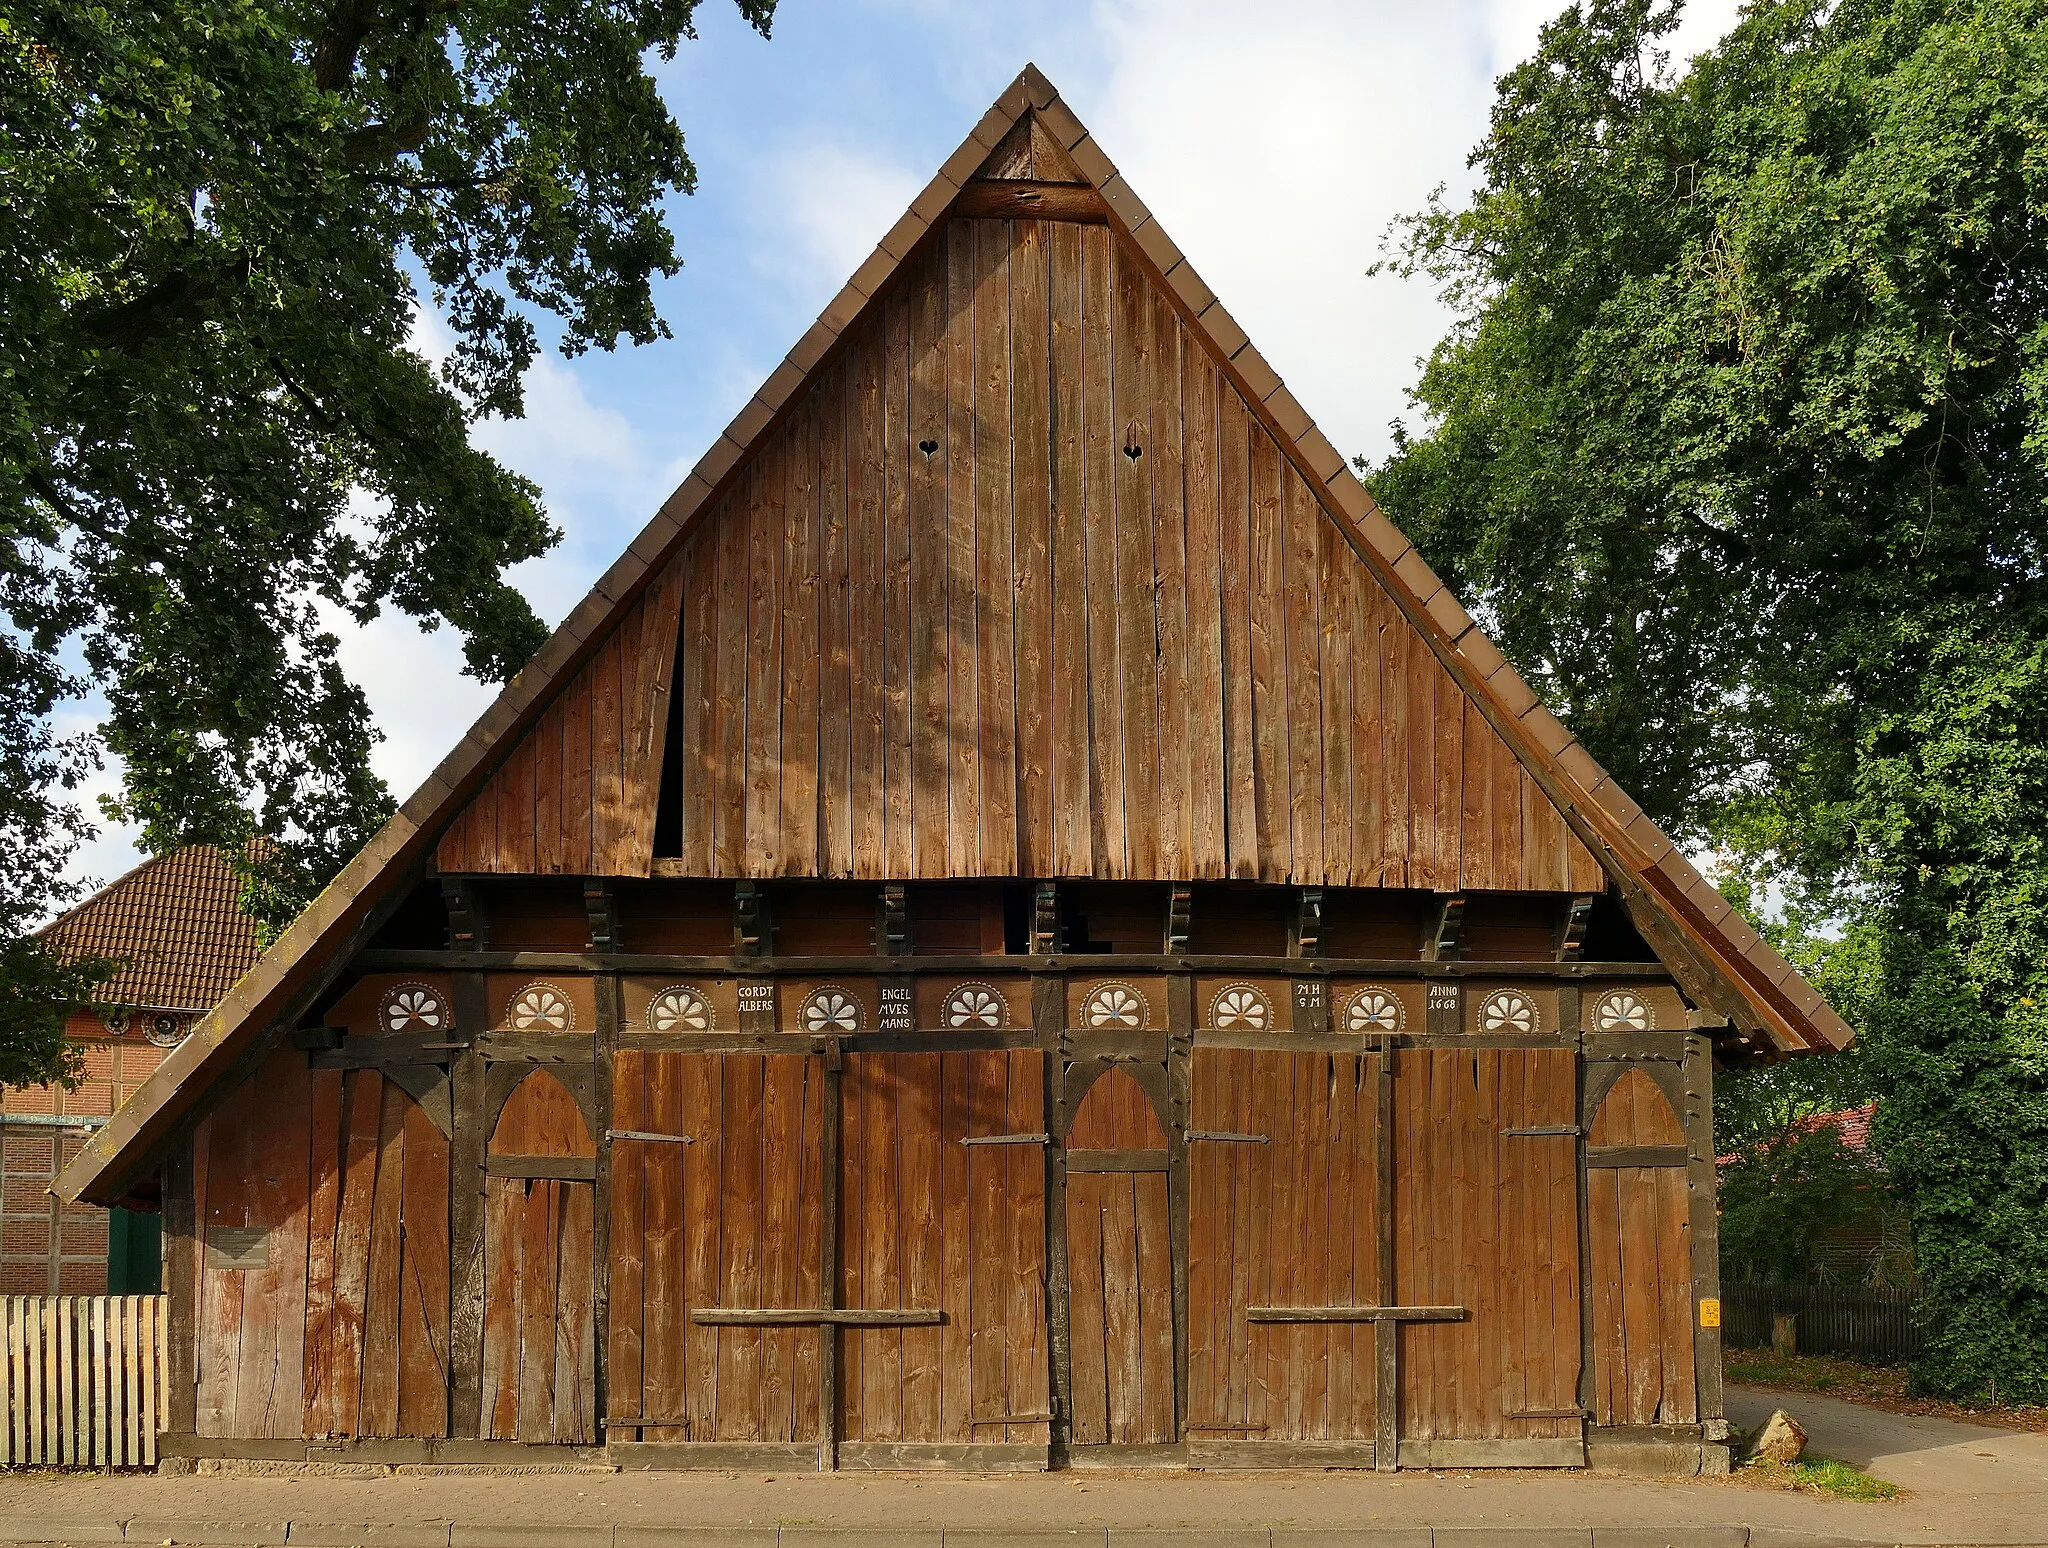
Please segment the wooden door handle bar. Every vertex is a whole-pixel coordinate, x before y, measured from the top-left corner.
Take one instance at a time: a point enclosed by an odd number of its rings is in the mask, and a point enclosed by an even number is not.
[[[777,1308],[703,1308],[692,1312],[692,1321],[701,1326],[826,1326],[876,1327],[940,1325],[944,1314],[935,1308],[881,1309]]]
[[[1501,1132],[1503,1137],[1576,1137],[1585,1131],[1578,1125],[1556,1125],[1506,1129]]]
[[[606,1134],[608,1139],[616,1141],[663,1142],[669,1143],[688,1144],[694,1143],[693,1136],[685,1134],[671,1134],[642,1131],[615,1129],[607,1129]]]
[[[1255,1306],[1246,1308],[1246,1321],[1265,1323],[1355,1323],[1393,1321],[1460,1321],[1467,1316],[1467,1308],[1454,1306],[1334,1306],[1288,1307]]]
[[[998,1145],[1043,1145],[1051,1143],[1051,1136],[1047,1133],[1016,1133],[995,1135],[963,1137],[960,1142],[963,1146]],[[978,1420],[974,1422],[996,1422]]]
[[[1191,1130],[1187,1130],[1186,1137],[1189,1142],[1201,1141],[1227,1143],[1270,1144],[1272,1139],[1267,1135],[1221,1131]]]

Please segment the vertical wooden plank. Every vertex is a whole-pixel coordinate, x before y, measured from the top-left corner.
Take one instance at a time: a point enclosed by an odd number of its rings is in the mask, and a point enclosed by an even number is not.
[[[1156,690],[1159,719],[1157,827],[1159,874],[1181,879],[1195,876],[1192,792],[1193,749],[1210,725],[1191,696],[1189,650],[1188,524],[1184,442],[1186,437],[1181,325],[1170,301],[1162,292],[1150,290],[1149,431],[1146,464],[1153,520]]]
[[[1109,1381],[1104,1254],[1104,1186],[1124,1180],[1108,1174],[1068,1174],[1067,1257],[1070,1290],[1071,1438],[1074,1445],[1106,1444],[1112,1440],[1108,1414]]]
[[[1008,1410],[1013,1416],[1050,1413],[1049,1367],[1046,1322],[1046,1230],[1045,1157],[1035,1146],[1004,1147],[1007,1176],[1004,1193],[1009,1202],[1008,1307],[1009,1341]],[[1016,1050],[1007,1056],[1009,1079],[1008,1131],[1017,1134],[1046,1132],[1044,1053]],[[1005,1438],[1014,1443],[1049,1441],[1048,1422],[1012,1423]]]
[[[981,643],[978,614],[985,601],[976,590],[974,389],[975,373],[974,345],[975,241],[973,221],[951,220],[943,231],[946,286],[944,321],[946,483],[946,653],[947,875],[962,876],[978,872],[980,785],[977,661]]]
[[[398,1434],[440,1438],[448,1434],[450,1274],[450,1144],[418,1102],[402,1103],[403,1163],[401,1209]]]
[[[1318,571],[1322,751],[1324,876],[1329,885],[1356,885],[1353,817],[1359,794],[1353,786],[1370,784],[1369,775],[1362,778],[1352,740],[1354,720],[1353,696],[1359,650],[1355,637],[1350,583],[1358,562],[1332,522],[1310,498]]]
[[[527,737],[532,749],[535,870],[545,874],[556,874],[568,869],[564,804],[564,735],[567,700],[558,697],[539,717]]]
[[[1192,340],[1182,340],[1186,398],[1183,411],[1186,437],[1187,607],[1188,717],[1184,724],[1188,748],[1187,799],[1190,804],[1188,870],[1193,877],[1220,878],[1230,874],[1226,827],[1226,727],[1223,542],[1218,434],[1220,375],[1211,357]]]
[[[621,1422],[630,1418],[675,1417],[681,1410],[650,1406],[645,1334],[649,1303],[674,1292],[657,1276],[651,1296],[647,1287],[649,1263],[659,1251],[673,1252],[673,1231],[663,1248],[657,1248],[646,1184],[650,1150],[684,1148],[616,1138],[610,1142],[609,1197],[610,1292],[606,1333],[607,1420],[620,1431],[606,1438],[654,1438],[640,1431],[625,1432]],[[651,1086],[659,1069],[675,1057],[622,1048],[614,1054],[614,1126],[628,1132],[658,1132]]]
[[[1151,432],[1151,410],[1157,397],[1159,368],[1151,326],[1150,287],[1137,257],[1119,244],[1114,247],[1115,299],[1112,376],[1113,422],[1117,428],[1115,616],[1124,747],[1121,791],[1126,839],[1126,868],[1117,874],[1151,878],[1159,873],[1159,726],[1155,532],[1152,483],[1144,459],[1157,453]]]
[[[872,1164],[865,1115],[872,1078],[863,1055],[847,1056],[839,1082],[840,1174],[837,1199],[840,1220],[837,1244],[837,1307],[861,1308],[881,1304],[868,1298],[866,1268],[870,1247],[867,1228],[867,1200]],[[834,1436],[841,1441],[868,1440],[865,1426],[867,1331],[848,1327],[839,1336],[838,1404]]]
[[[1172,1256],[1167,1173],[1129,1173],[1134,1214],[1140,1376],[1140,1403],[1134,1439],[1143,1444],[1170,1444],[1178,1439],[1175,1420],[1175,1347],[1172,1294]]]
[[[747,697],[749,679],[752,513],[746,497],[759,476],[750,468],[735,483],[707,521],[717,541],[715,616],[718,636],[713,677],[710,755],[712,759],[711,874],[722,877],[746,875],[746,823],[749,807]]]
[[[249,1168],[246,1143],[251,1129],[245,1109],[253,1083],[246,1081],[224,1101],[210,1122],[204,1193],[200,1200],[205,1231],[199,1245],[200,1296],[198,1434],[236,1435],[236,1370],[240,1353],[245,1275],[215,1269],[206,1263],[207,1244],[216,1228],[246,1226],[250,1221]],[[37,1460],[49,1458],[47,1442]]]
[[[1285,583],[1289,696],[1290,795],[1294,877],[1313,885],[1328,880],[1324,862],[1323,813],[1326,804],[1323,789],[1321,634],[1318,579],[1317,529],[1325,522],[1314,496],[1292,464],[1284,464]]]
[[[968,1134],[974,1096],[971,1055],[950,1052],[941,1056],[941,1122],[938,1133],[946,1138],[938,1145],[939,1244],[942,1269],[937,1303],[946,1315],[939,1332],[939,1395],[940,1439],[961,1444],[972,1439],[970,1421],[973,1390],[970,1361],[972,1267],[971,1258],[972,1221],[968,1169],[969,1148],[959,1145],[954,1136]]]
[[[803,1059],[774,1055],[763,1059],[762,1110],[758,1141],[761,1146],[761,1297],[753,1305],[786,1306],[802,1304],[795,1299],[800,1226],[798,1189],[803,1156],[800,1142]],[[812,1335],[788,1328],[763,1329],[759,1438],[780,1443],[794,1438],[795,1397],[792,1384],[796,1339]]]
[[[728,1056],[724,1068],[726,1135],[723,1147],[724,1191],[721,1210],[722,1288],[725,1306],[761,1306],[763,1225],[763,1056]],[[720,1330],[717,1381],[718,1439],[759,1440],[764,1351],[762,1329],[739,1327]]]
[[[594,1228],[595,1186],[582,1182],[556,1183],[559,1218],[556,1241],[559,1256],[553,1343],[552,1439],[558,1444],[591,1444],[598,1438],[595,1421]]]
[[[885,449],[888,427],[883,378],[887,359],[880,317],[868,321],[849,349],[844,388],[844,503],[848,668],[850,702],[848,764],[849,874],[873,880],[891,875],[886,846],[889,787],[889,737],[894,640],[888,606],[894,566],[885,519],[889,491]]]
[[[1008,1256],[1003,1147],[962,1147],[967,1201],[962,1257],[967,1271],[969,1406],[967,1439],[977,1441],[1002,1439],[1004,1426],[986,1427],[1007,1412],[1005,1369],[1008,1355],[1004,1259]],[[1003,1132],[1008,1071],[1005,1056],[994,1052],[971,1052],[959,1056],[966,1064],[967,1107],[961,1137]]]
[[[1594,1422],[1602,1426],[1628,1422],[1625,1377],[1626,1347],[1622,1298],[1621,1211],[1618,1184],[1621,1169],[1599,1168],[1587,1170],[1588,1230],[1592,1241],[1590,1294],[1593,1326]]]
[[[1415,644],[1412,632],[1376,583],[1372,589],[1374,628],[1380,643],[1377,662],[1381,697],[1381,731],[1378,787],[1381,793],[1380,885],[1409,886],[1412,875],[1408,702],[1410,695],[1407,659]]]
[[[751,467],[744,484],[748,492],[750,522],[745,766],[747,783],[744,874],[760,877],[775,874],[780,851],[783,640],[782,572],[787,521],[784,464],[786,441],[775,441]]]
[[[818,556],[819,760],[817,778],[817,864],[823,875],[854,875],[851,748],[857,693],[852,671],[854,645],[849,633],[853,585],[848,498],[850,361],[844,357],[811,390],[818,435]]]
[[[310,1073],[302,1057],[282,1050],[263,1061],[253,1080],[254,1105],[245,1118],[251,1131],[247,1144],[249,1221],[268,1232],[266,1263],[243,1274],[243,1336],[235,1374],[237,1433],[251,1436],[296,1437],[302,1433],[309,1142],[312,1113]]]
[[[697,1326],[689,1320],[690,1310],[722,1304],[721,1252],[724,1223],[722,1181],[726,1136],[723,1069],[727,1055],[679,1055],[682,1131],[694,1136],[694,1143],[682,1148],[683,1293],[676,1314],[683,1348],[690,1439],[716,1440],[719,1333],[716,1329]]]
[[[1055,798],[1056,653],[1054,616],[1058,600],[1053,542],[1054,473],[1051,284],[1048,224],[1016,220],[1010,257],[1012,458],[1016,619],[1015,636],[1016,759],[1019,845],[1017,870],[1028,877],[1059,874]]]
[[[640,1234],[614,1248],[614,1259],[638,1294],[644,1325],[636,1330],[637,1356],[630,1366],[641,1403],[638,1413],[669,1421],[694,1413],[686,1355],[691,1336],[686,1279],[693,1235],[710,1236],[717,1228],[712,1205],[694,1214],[687,1203],[688,1169],[697,1144],[718,1142],[695,1126],[702,1119],[688,1111],[686,1063],[703,1067],[704,1059],[670,1054],[641,1055],[639,1107],[642,1125],[653,1133],[693,1135],[692,1145],[628,1142],[613,1152],[622,1159],[631,1150],[631,1185],[638,1196],[627,1206]],[[646,1441],[700,1439],[684,1427],[664,1426],[642,1435]],[[622,1286],[614,1283],[615,1317]]]
[[[912,364],[912,316],[928,290],[927,263],[908,266],[903,279],[890,290],[885,303],[882,472],[884,479],[883,534],[883,752],[885,876],[906,877],[918,874],[913,742],[921,719],[912,698],[919,682],[918,623],[912,609],[918,595],[914,580],[912,499],[928,461],[921,448],[910,396]]]
[[[1119,637],[1122,624],[1119,585],[1117,523],[1122,437],[1117,415],[1115,383],[1117,285],[1112,238],[1107,228],[1088,227],[1081,231],[1082,523],[1085,546],[1089,716],[1090,843],[1095,877],[1120,877],[1128,874],[1124,770],[1126,762]]]
[[[337,1243],[343,1169],[343,1072],[336,1070],[312,1071],[308,1228],[308,1258],[302,1391],[303,1433],[309,1437],[333,1433],[335,1404],[332,1349]]]
[[[517,1203],[517,1226],[520,1238],[516,1328],[518,1338],[516,1439],[531,1443],[550,1443],[556,1436],[555,1385],[561,1256],[561,1182],[550,1180],[521,1181],[524,1193]]]
[[[1351,630],[1351,657],[1348,665],[1352,700],[1352,875],[1354,885],[1386,886],[1384,814],[1387,774],[1383,761],[1383,731],[1381,705],[1384,672],[1383,645],[1377,625],[1377,583],[1354,557],[1345,561],[1346,600]]]
[[[678,766],[660,777],[674,780],[680,817],[678,855],[695,875],[715,876],[716,680],[719,524],[715,515],[698,525],[682,549],[680,627],[676,673],[681,737],[672,749]],[[623,708],[620,702],[620,660],[615,639],[600,648],[589,669],[593,676],[593,754],[596,765],[593,849],[606,853],[620,827],[623,798]]]
[[[908,501],[909,607],[913,753],[911,875],[924,876],[959,874],[950,856],[950,740],[953,733],[949,700],[950,637],[947,612],[951,562],[948,504],[953,460],[966,458],[967,448],[954,442],[949,414],[949,307],[946,245],[936,241],[909,281],[911,303],[908,406],[910,434]]]
[[[1012,299],[1010,292],[1010,222],[979,219],[961,223],[973,241],[972,280],[973,382],[971,395],[973,564],[975,606],[966,624],[976,635],[975,660],[978,855],[973,874],[1000,876],[1018,874],[1019,828],[1017,807],[1016,584],[1013,555]]]
[[[403,1180],[405,1143],[404,1110],[410,1100],[395,1082],[382,1085],[374,1195],[371,1207],[367,1288],[365,1293],[360,1435],[380,1437],[396,1436],[398,1419],[400,1250],[402,1237]]]
[[[1101,1201],[1103,1308],[1108,1437],[1115,1444],[1139,1444],[1144,1436],[1144,1329],[1140,1304],[1138,1223],[1133,1174],[1108,1173]]]
[[[523,1224],[527,1185],[517,1178],[489,1177],[484,1180],[486,1247],[480,1371],[480,1429],[485,1439],[515,1439],[520,1431],[521,1295],[525,1280],[521,1261],[524,1242]]]
[[[781,719],[780,746],[780,811],[777,873],[785,875],[814,875],[819,861],[819,765],[821,754],[820,655],[820,496],[819,492],[820,392],[812,391],[803,398],[782,431],[786,500],[783,529]]]
[[[1049,538],[1051,626],[1050,795],[1053,828],[1051,862],[1039,875],[1086,875],[1092,872],[1089,698],[1090,680],[1084,417],[1086,344],[1083,329],[1083,227],[1057,223],[1033,228],[1045,232],[1048,268],[1049,422]],[[1025,378],[1019,374],[1020,413]]]
[[[1255,421],[1250,428],[1251,509],[1248,623],[1254,800],[1252,813],[1258,879],[1270,882],[1292,880],[1297,874],[1293,845],[1291,786],[1295,761],[1291,753],[1288,678],[1291,662],[1287,648],[1286,515],[1283,499],[1284,464],[1277,446]]]
[[[1253,707],[1252,618],[1249,587],[1252,561],[1252,427],[1244,402],[1234,387],[1219,379],[1217,386],[1217,493],[1220,569],[1221,726],[1228,875],[1237,880],[1252,880],[1260,875],[1259,775]]]
[[[824,1067],[827,1062],[843,1065],[843,1060],[806,1060],[803,1065],[803,1120],[798,1187],[800,1223],[796,1293],[799,1305],[840,1307],[838,1269],[841,1253],[839,1195],[845,1174],[839,1147],[843,1114],[842,1069]],[[798,1408],[794,1439],[819,1443],[819,1471],[837,1469],[838,1330],[825,1327],[801,1332],[796,1351],[793,1391]]]

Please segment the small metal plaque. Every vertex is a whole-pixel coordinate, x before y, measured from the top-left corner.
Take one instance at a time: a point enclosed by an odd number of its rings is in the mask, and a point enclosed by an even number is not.
[[[1721,1301],[1716,1298],[1702,1298],[1699,1303],[1700,1326],[1704,1329],[1718,1329],[1721,1325]]]
[[[916,1029],[913,981],[906,977],[883,978],[879,986],[877,1029],[883,1032],[910,1032]]]
[[[1432,980],[1427,984],[1425,998],[1426,1032],[1430,1034],[1456,1034],[1462,1031],[1462,984],[1455,980]]]
[[[268,1228],[257,1226],[213,1227],[207,1233],[207,1267],[217,1270],[246,1271],[267,1268],[269,1235]]]
[[[777,1030],[775,1015],[775,982],[769,979],[742,980],[738,986],[739,1031],[750,1034],[772,1034]]]
[[[1301,1032],[1323,1033],[1329,1031],[1329,999],[1327,982],[1317,979],[1294,979],[1292,988],[1294,1030]]]

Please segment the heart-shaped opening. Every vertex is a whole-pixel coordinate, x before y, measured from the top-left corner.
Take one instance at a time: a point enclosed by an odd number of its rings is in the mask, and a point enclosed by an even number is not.
[[[936,440],[926,439],[918,443],[920,451],[928,457],[934,454],[938,449],[939,444]]]

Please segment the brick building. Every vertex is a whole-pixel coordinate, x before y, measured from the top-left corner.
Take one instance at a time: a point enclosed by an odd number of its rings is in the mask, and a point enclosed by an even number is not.
[[[253,923],[237,906],[238,883],[223,853],[213,846],[191,846],[147,861],[47,926],[44,934],[81,953],[117,958],[126,966],[67,1017],[66,1034],[84,1053],[83,1079],[72,1091],[54,1085],[0,1088],[0,1294],[136,1293],[158,1289],[156,1217],[59,1202],[48,1189],[58,1170],[154,1070],[195,1021],[220,999],[260,954]]]

